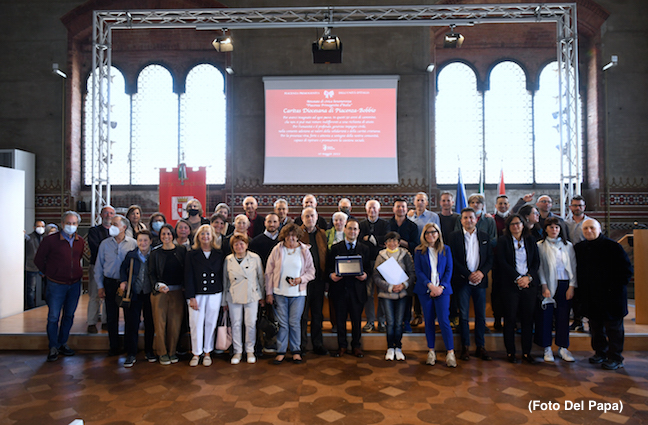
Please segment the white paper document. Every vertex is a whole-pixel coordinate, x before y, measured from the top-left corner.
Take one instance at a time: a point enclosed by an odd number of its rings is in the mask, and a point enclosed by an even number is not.
[[[386,281],[391,285],[396,285],[401,284],[405,282],[409,279],[405,272],[394,258],[392,256],[386,261],[376,268],[381,274]]]

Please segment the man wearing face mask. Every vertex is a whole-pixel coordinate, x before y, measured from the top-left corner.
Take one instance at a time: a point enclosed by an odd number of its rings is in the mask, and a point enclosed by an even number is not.
[[[94,277],[94,272],[99,246],[101,242],[109,237],[109,231],[112,219],[115,215],[115,209],[111,206],[107,205],[102,208],[100,215],[102,222],[98,225],[90,228],[88,234],[88,243],[91,255],[90,258],[90,264],[88,270],[89,281],[88,286],[88,291],[89,299],[87,309],[87,332],[94,334],[98,332],[97,326],[100,312],[103,305],[103,313],[101,319],[102,323],[102,327],[107,323],[107,319],[105,309],[105,305],[98,295],[98,289],[96,281]]]
[[[352,208],[351,201],[347,198],[341,198],[338,203],[338,211],[345,213],[347,215],[347,219],[355,219],[355,218],[351,213]],[[333,228],[333,218],[331,218],[328,228]]]
[[[34,226],[34,231],[28,235],[25,236],[25,276],[24,299],[24,310],[28,310],[34,308],[36,305],[36,290],[38,286],[42,285],[42,279],[39,271],[34,262],[34,257],[44,236],[45,230],[45,223],[41,220],[36,220]]]
[[[43,239],[34,258],[34,263],[45,276],[47,284],[46,291],[46,299],[48,307],[47,330],[49,345],[48,361],[57,361],[59,354],[71,356],[76,353],[68,347],[67,343],[81,291],[81,280],[83,273],[81,261],[85,245],[84,239],[77,234],[77,229],[80,222],[80,215],[73,211],[66,211],[62,217],[62,231],[48,236]]]
[[[98,296],[105,301],[110,348],[109,355],[119,355],[119,333],[118,329],[119,313],[119,307],[115,300],[120,281],[120,267],[127,253],[137,247],[137,242],[132,238],[125,235],[128,227],[128,221],[124,216],[116,215],[112,219],[108,238],[102,241],[98,250],[94,272],[94,276],[98,289]]]

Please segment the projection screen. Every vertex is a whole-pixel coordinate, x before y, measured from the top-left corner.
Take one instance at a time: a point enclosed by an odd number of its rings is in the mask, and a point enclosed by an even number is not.
[[[396,111],[398,76],[344,76],[264,77],[265,95],[265,157],[264,184],[398,184],[398,169],[396,131]]]

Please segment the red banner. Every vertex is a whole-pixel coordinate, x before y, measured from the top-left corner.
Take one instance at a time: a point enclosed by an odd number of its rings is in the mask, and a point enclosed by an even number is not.
[[[205,210],[206,206],[206,167],[199,167],[198,171],[193,171],[191,167],[187,167],[185,175],[179,175],[179,168],[174,168],[169,172],[164,169],[160,169],[159,202],[160,211],[165,215],[168,223],[174,226],[179,219],[186,217],[185,210],[186,204],[193,199],[198,199]]]

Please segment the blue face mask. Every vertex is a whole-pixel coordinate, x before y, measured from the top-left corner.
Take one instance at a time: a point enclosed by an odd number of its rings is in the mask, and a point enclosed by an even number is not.
[[[159,232],[162,227],[164,224],[164,222],[157,221],[152,223],[152,227],[155,232]]]

